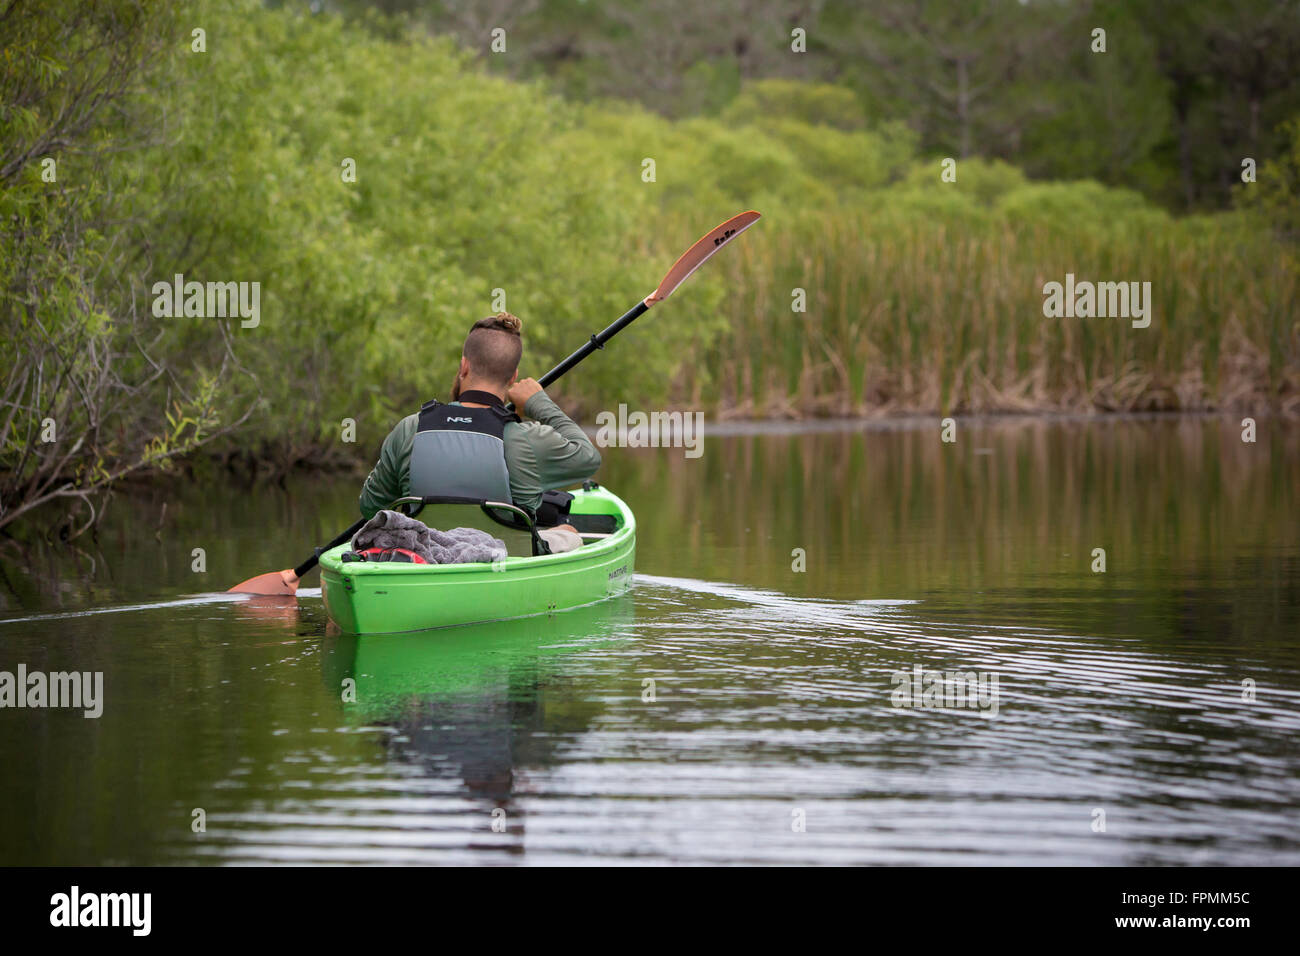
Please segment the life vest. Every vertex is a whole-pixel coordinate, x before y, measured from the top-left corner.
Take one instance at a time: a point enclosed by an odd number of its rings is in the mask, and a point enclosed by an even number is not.
[[[459,400],[486,404],[486,409],[444,404],[433,400],[422,406],[412,447],[409,470],[410,494],[416,496],[448,496],[507,502],[512,502],[503,438],[506,423],[520,421],[518,415],[508,411],[498,397],[486,392],[472,390],[460,393]]]

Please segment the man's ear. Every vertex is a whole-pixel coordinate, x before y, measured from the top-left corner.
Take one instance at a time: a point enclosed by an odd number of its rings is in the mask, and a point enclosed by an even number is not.
[[[517,383],[518,379],[518,371],[516,368],[516,372],[512,376],[512,377],[507,385],[508,388],[512,386]]]
[[[464,356],[462,356],[459,368],[459,373],[462,378],[468,376],[470,369],[468,361]]]

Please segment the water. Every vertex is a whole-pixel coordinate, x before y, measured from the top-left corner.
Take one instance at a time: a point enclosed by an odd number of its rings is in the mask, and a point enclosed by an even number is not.
[[[711,436],[697,461],[670,450],[609,450],[601,478],[630,502],[640,517],[637,587],[625,599],[547,618],[406,636],[351,638],[331,632],[316,590],[289,606],[211,594],[256,571],[289,565],[350,522],[355,480],[290,481],[291,491],[230,489],[213,478],[116,496],[96,540],[69,547],[0,547],[0,669],[103,670],[106,701],[99,720],[62,710],[0,709],[0,863],[569,863],[1300,864],[1300,612],[1300,525],[1295,520],[1300,431],[1267,421],[1249,445],[1231,420],[1080,422],[1023,421],[962,425],[955,445],[939,442],[937,425]],[[919,667],[997,677],[997,710],[893,707],[896,675]],[[357,703],[340,699],[347,678],[356,681]],[[1094,548],[1105,549],[1106,572],[1093,572]],[[195,548],[204,549],[206,572],[192,571]]]

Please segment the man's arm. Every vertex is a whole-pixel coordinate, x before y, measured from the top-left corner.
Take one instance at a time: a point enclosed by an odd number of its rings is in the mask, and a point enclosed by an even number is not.
[[[528,442],[534,452],[538,483],[543,490],[553,488],[591,477],[601,465],[601,456],[582,429],[575,423],[530,379],[517,384],[510,397],[525,397],[521,407],[526,415],[546,428],[529,429]]]
[[[398,423],[383,442],[378,460],[364,484],[359,499],[360,514],[367,519],[404,494],[404,487],[409,486],[409,462],[411,443],[413,435],[412,415]]]

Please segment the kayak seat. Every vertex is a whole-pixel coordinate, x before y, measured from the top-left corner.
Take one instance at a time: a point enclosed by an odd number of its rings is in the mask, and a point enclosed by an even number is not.
[[[419,497],[409,496],[393,502],[389,508],[402,511],[412,517],[417,517],[427,526],[443,531],[459,528],[472,528],[483,531],[503,541],[509,557],[524,557],[550,553],[537,534],[531,517],[526,511],[511,504],[472,499],[431,496]]]

